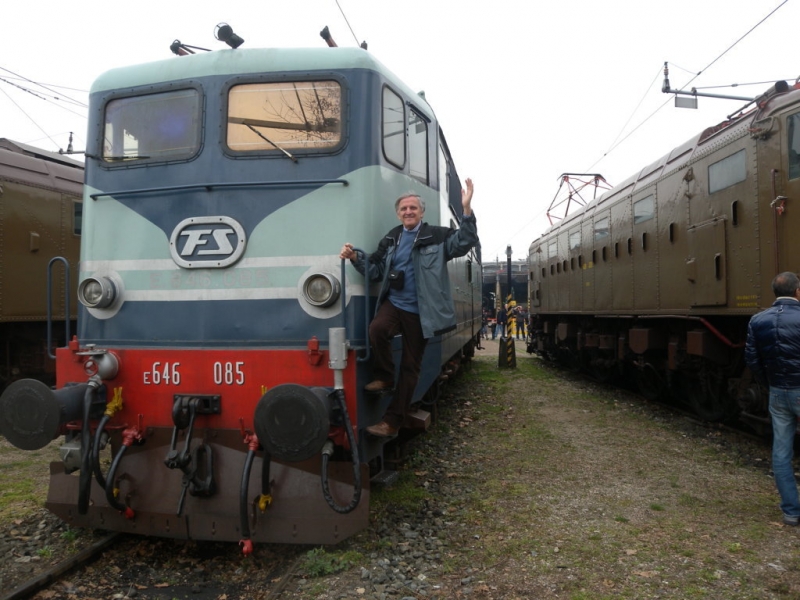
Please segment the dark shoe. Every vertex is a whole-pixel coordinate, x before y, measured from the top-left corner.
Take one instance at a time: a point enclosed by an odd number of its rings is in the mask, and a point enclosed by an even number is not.
[[[380,380],[375,380],[365,385],[364,389],[369,392],[378,392],[392,389],[393,383]]]
[[[373,436],[380,437],[392,437],[396,436],[398,432],[398,428],[393,427],[384,421],[382,421],[375,425],[370,426],[366,428],[366,432]]]
[[[783,524],[788,526],[797,527],[800,522],[800,516],[792,516],[784,514],[783,517]]]

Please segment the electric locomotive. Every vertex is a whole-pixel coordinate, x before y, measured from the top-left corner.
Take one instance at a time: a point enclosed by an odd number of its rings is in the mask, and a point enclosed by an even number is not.
[[[755,106],[703,131],[551,228],[531,244],[529,254],[529,292],[534,334],[528,350],[584,368],[598,379],[633,378],[644,395],[673,399],[687,404],[708,421],[741,418],[760,430],[769,427],[767,397],[744,366],[743,351],[749,317],[773,304],[772,278],[781,271],[798,271],[800,212],[795,204],[800,198],[800,84],[779,82],[755,100]]]
[[[226,25],[217,32],[232,48],[195,54],[176,41],[179,58],[116,69],[99,76],[91,90],[77,336],[58,351],[56,392],[28,380],[13,385],[0,399],[2,432],[20,448],[38,448],[64,432],[61,460],[52,463],[47,508],[73,525],[169,537],[241,542],[248,553],[254,542],[331,544],[346,538],[367,525],[370,481],[388,474],[388,442],[365,435],[364,428],[379,421],[391,397],[362,391],[371,379],[367,330],[378,290],[337,257],[345,240],[370,253],[382,235],[396,223],[393,202],[410,189],[427,201],[426,221],[457,228],[461,214],[460,182],[447,144],[431,107],[363,48],[241,49],[241,41]],[[415,401],[434,402],[439,383],[474,349],[480,325],[480,261],[476,252],[448,264],[458,317],[458,328],[428,343]],[[430,414],[418,407],[409,425],[424,429]]]
[[[0,137],[0,290],[0,390],[20,378],[35,378],[52,385],[55,381],[54,347],[66,343],[77,312],[74,298],[80,239],[84,165],[72,158]],[[51,291],[51,303],[47,303],[47,286]]]

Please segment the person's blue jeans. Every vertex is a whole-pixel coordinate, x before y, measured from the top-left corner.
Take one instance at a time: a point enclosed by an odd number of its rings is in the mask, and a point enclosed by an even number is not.
[[[795,434],[800,413],[800,388],[785,389],[770,387],[769,402],[769,408],[772,418],[773,438],[772,465],[775,482],[781,498],[781,508],[784,514],[790,516],[800,516],[800,503],[793,465],[793,450]]]

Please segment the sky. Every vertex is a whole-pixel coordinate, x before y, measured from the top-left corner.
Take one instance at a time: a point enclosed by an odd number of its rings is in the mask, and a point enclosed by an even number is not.
[[[475,183],[474,207],[485,260],[505,259],[506,248],[511,245],[513,261],[526,259],[529,245],[549,227],[547,211],[553,200],[562,200],[561,173],[599,173],[612,185],[620,183],[712,124],[717,124],[743,105],[743,101],[699,98],[697,110],[674,107],[674,96],[661,93],[664,62],[669,62],[671,88],[749,97],[760,95],[779,78],[793,83],[800,75],[797,47],[800,0],[671,0],[668,4],[629,0],[495,0],[491,2],[472,0],[245,0],[177,2],[146,0],[123,4],[89,0],[14,2],[0,40],[0,136],[53,151],[66,147],[72,130],[75,150],[84,148],[88,91],[94,79],[109,69],[173,57],[169,49],[173,40],[209,49],[227,48],[212,35],[216,24],[226,21],[245,41],[244,47],[325,47],[319,33],[327,25],[339,46],[354,46],[366,40],[369,51],[413,89],[424,91],[440,122],[462,181],[469,176]]]

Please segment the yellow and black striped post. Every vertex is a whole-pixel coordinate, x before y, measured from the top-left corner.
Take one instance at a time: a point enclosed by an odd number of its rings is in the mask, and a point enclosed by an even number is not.
[[[507,309],[507,324],[506,329],[508,338],[514,337],[516,332],[516,313],[513,311],[517,304],[515,300],[511,299],[507,304],[506,311]]]
[[[498,368],[516,368],[516,363],[515,342],[513,337],[509,334],[508,335],[499,339],[499,345]]]

